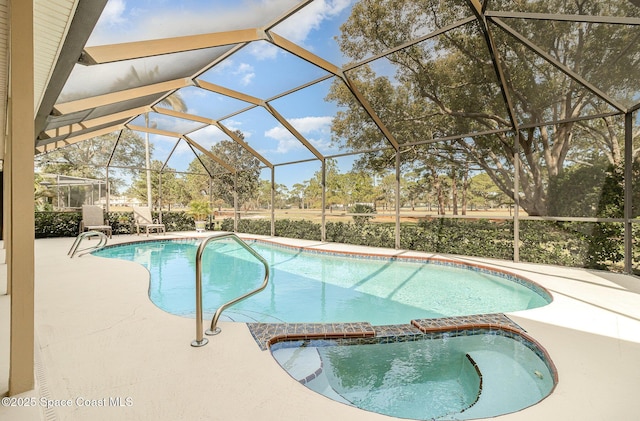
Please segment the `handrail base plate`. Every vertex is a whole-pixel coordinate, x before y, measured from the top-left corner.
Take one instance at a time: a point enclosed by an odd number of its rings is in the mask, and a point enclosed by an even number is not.
[[[213,336],[218,334],[221,332],[221,328],[220,327],[216,327],[214,330],[208,329],[205,332],[205,334],[209,336]]]
[[[201,347],[207,344],[210,341],[206,338],[203,338],[201,341],[195,340],[192,341],[191,344],[192,347]]]

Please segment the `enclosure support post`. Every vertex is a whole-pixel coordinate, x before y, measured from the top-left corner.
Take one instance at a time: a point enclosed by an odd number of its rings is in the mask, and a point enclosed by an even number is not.
[[[396,152],[396,165],[395,184],[396,184],[395,201],[395,248],[398,249],[400,248],[400,241],[401,235],[400,231],[401,227],[400,222],[400,181],[401,175],[400,168],[401,160],[400,151],[399,148]]]
[[[162,223],[162,208],[163,204],[162,199],[162,171],[158,171],[158,203],[159,219],[159,223]]]
[[[109,180],[109,166],[107,166],[106,169],[106,178],[105,176],[106,184],[106,193],[105,191],[106,197],[106,212],[110,212],[110,192],[111,192]]]
[[[237,184],[238,186],[237,179],[237,172],[235,172],[234,175],[234,190],[233,194],[234,208],[234,223],[233,228],[234,232],[237,232],[238,228],[238,203]]]
[[[326,227],[325,229],[326,221],[326,215],[325,211],[326,201],[326,162],[323,158],[321,169],[322,175],[321,180],[322,186],[321,221],[321,241],[326,241]]]
[[[625,136],[624,169],[624,271],[630,275],[633,270],[633,234],[631,221],[633,217],[633,113],[629,112],[625,114]]]
[[[270,216],[271,222],[271,229],[270,227],[271,236],[275,236],[275,168],[271,166],[271,218]]]
[[[213,178],[210,174],[209,179],[208,193],[209,199],[209,206],[212,211],[214,209],[213,198]],[[208,216],[209,222],[210,224],[214,224],[211,214]],[[213,216],[213,219],[215,219],[215,216]],[[212,214],[215,215],[215,213]]]
[[[58,210],[62,208],[63,207],[61,204],[62,196],[60,190],[60,177],[58,174],[56,177],[56,183],[57,201],[56,206]]]
[[[515,130],[514,151],[515,156],[514,163],[514,213],[513,226],[514,232],[513,259],[516,263],[520,261],[519,256],[519,247],[520,227],[519,212],[520,208],[519,201],[520,196],[519,193],[520,184],[519,180],[520,162],[520,153],[519,136],[520,134],[518,129]]]
[[[106,206],[106,211],[109,212],[110,208],[110,201],[111,187],[109,181],[109,168],[113,160],[114,155],[123,133],[123,129],[121,129],[119,133],[115,143],[112,149],[108,160],[106,164],[106,181],[107,185],[106,187],[107,191]]]
[[[145,127],[147,128],[147,132],[145,132],[145,161],[146,173],[147,195],[147,206],[152,210],[152,203],[151,180],[151,170],[150,155],[149,134],[148,130],[149,126],[149,113],[145,113]]]

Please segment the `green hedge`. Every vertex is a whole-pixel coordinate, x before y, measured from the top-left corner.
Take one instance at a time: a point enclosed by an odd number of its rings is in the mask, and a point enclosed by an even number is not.
[[[540,221],[520,221],[520,261],[564,266],[619,270],[623,264],[622,245],[622,223],[595,223]],[[400,247],[404,249],[445,254],[453,254],[510,260],[514,259],[513,252],[514,226],[513,221],[505,221],[435,218],[421,221],[417,224],[401,224]],[[395,246],[395,224],[326,222],[326,240],[330,242],[390,248]],[[320,241],[321,237],[321,227],[319,223],[284,219],[275,221],[276,236]],[[238,232],[270,236],[270,221],[263,219],[241,219],[238,223]],[[222,223],[222,230],[233,231],[233,219],[227,218]],[[640,262],[640,240],[634,244],[634,262]],[[634,224],[634,238],[640,237],[640,226]]]
[[[520,221],[520,261],[574,267],[620,270],[623,264],[623,225],[619,223],[595,223],[540,221]],[[416,224],[401,224],[400,247],[409,250],[513,260],[513,244],[514,228],[512,220],[499,222],[486,220],[436,218],[423,220]],[[326,240],[331,242],[378,247],[394,248],[395,244],[395,225],[359,222],[326,222]],[[81,212],[36,212],[36,238],[55,237],[74,237],[78,235]],[[275,221],[275,236],[321,241],[321,225],[307,220],[280,219]],[[194,230],[194,219],[184,212],[164,212],[163,220],[168,232]],[[130,234],[133,229],[133,212],[111,212],[106,214],[115,234]],[[271,235],[271,222],[267,219],[239,219],[238,232],[262,235]],[[218,230],[217,222],[223,231],[233,231],[233,219],[227,218],[208,225],[207,230]],[[635,241],[633,249],[634,263],[640,263],[640,241]],[[633,224],[633,238],[640,238],[640,224]]]
[[[321,237],[321,225],[305,220],[295,220],[283,219],[275,221],[275,230],[276,236],[291,238],[314,240],[320,241]],[[271,235],[271,224],[270,220],[264,219],[240,219],[238,222],[238,232],[260,235]],[[224,231],[234,231],[233,218],[225,218],[221,223],[221,229]]]
[[[35,237],[38,238],[61,237],[74,237],[78,235],[80,222],[82,218],[81,213],[77,212],[35,212]]]
[[[82,212],[35,212],[35,238],[62,237],[76,237],[79,233],[79,228],[82,217]],[[194,218],[183,211],[162,212],[162,221],[165,225],[167,232],[187,231],[191,231],[195,229]],[[133,212],[107,212],[105,216],[109,225],[111,225],[113,234],[130,234],[135,233],[135,229],[133,216]],[[208,230],[214,230],[216,227],[214,220],[206,226]],[[155,220],[159,218],[159,212],[152,212],[152,216]]]
[[[513,222],[493,222],[486,220],[460,220],[443,218],[441,219],[429,219],[421,221],[416,225],[402,226],[401,231],[401,248],[428,252],[474,256],[513,260]]]

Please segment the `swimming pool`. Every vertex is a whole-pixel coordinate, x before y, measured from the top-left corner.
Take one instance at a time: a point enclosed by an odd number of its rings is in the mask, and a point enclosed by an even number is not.
[[[550,295],[539,286],[511,275],[485,269],[439,261],[357,257],[332,253],[317,253],[255,241],[250,245],[269,262],[271,274],[268,288],[223,312],[223,319],[245,322],[336,322],[367,321],[375,325],[406,323],[414,319],[516,311],[544,306],[551,301]],[[92,254],[97,256],[130,260],[144,265],[150,272],[149,297],[158,307],[173,314],[193,317],[195,310],[195,253],[199,242],[195,240],[163,240],[133,243],[107,247]],[[221,304],[257,287],[262,280],[264,268],[248,252],[234,242],[222,240],[210,243],[203,255],[203,306],[205,313],[212,314]]]
[[[431,419],[462,420],[492,417],[521,410],[538,402],[550,394],[556,384],[555,370],[538,345],[519,335],[498,329],[440,332],[435,335],[424,335],[396,342],[384,343],[375,338],[368,340],[312,340],[281,342],[270,347],[273,357],[295,379],[309,388],[333,400],[366,410],[396,417],[423,420]]]

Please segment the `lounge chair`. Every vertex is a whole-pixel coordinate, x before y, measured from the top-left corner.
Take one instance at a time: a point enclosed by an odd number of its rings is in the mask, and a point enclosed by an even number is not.
[[[105,233],[110,239],[112,236],[112,228],[104,217],[102,206],[88,205],[82,205],[82,219],[80,223],[79,233],[86,231],[100,231]]]
[[[140,228],[146,231],[147,236],[149,236],[149,232],[155,230],[156,233],[165,233],[165,225],[153,219],[151,215],[151,211],[149,207],[143,207],[133,206],[134,221],[136,228],[137,235],[141,234],[140,233]]]

